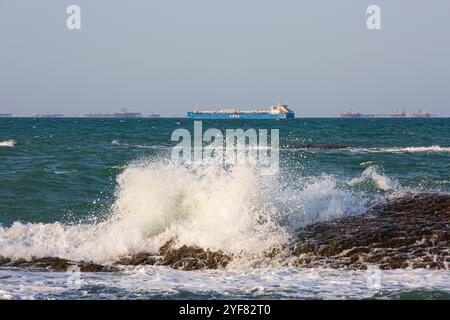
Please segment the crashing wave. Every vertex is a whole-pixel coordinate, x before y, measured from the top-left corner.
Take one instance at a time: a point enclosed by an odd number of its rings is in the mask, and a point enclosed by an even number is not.
[[[140,162],[131,165],[118,176],[115,199],[109,218],[105,221],[94,224],[65,225],[61,223],[37,224],[15,222],[9,227],[0,227],[0,256],[12,258],[55,257],[72,260],[108,263],[121,257],[142,252],[156,254],[165,243],[175,239],[174,248],[193,246],[236,256],[250,256],[261,254],[274,248],[281,248],[290,242],[295,230],[311,223],[328,220],[363,210],[363,201],[351,192],[339,189],[331,176],[306,180],[301,187],[292,187],[282,182],[279,176],[261,176],[251,166],[238,166],[228,169],[212,166],[190,168],[173,164],[166,160]]]

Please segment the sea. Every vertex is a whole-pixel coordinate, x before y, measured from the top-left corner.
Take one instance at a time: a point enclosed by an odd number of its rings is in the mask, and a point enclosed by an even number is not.
[[[252,259],[265,250],[288,243],[297,230],[309,224],[354,215],[364,214],[371,203],[408,193],[450,193],[450,118],[397,118],[376,119],[304,118],[277,120],[203,120],[203,129],[279,129],[279,173],[263,176],[249,164],[223,167],[218,165],[189,166],[171,161],[171,153],[177,142],[170,139],[175,129],[186,129],[193,133],[193,120],[181,118],[135,119],[40,118],[0,118],[0,257],[25,260],[38,257],[56,257],[73,261],[90,261],[104,265],[135,252],[155,252],[172,238],[179,244],[229,253],[239,253],[240,258],[221,269],[186,271],[164,266],[129,266],[114,272],[81,272],[73,282],[73,273],[45,269],[0,267],[0,299],[450,299],[450,270],[410,269],[380,270],[376,282],[369,270],[355,270],[318,268],[300,268],[277,263],[253,264]]]

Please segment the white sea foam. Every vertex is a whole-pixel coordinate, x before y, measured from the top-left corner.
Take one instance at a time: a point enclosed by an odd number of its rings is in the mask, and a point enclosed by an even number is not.
[[[310,147],[292,148],[284,149],[290,151],[302,151],[319,152],[317,151],[326,152],[342,152],[365,153],[450,153],[450,147],[442,147],[438,145],[434,145],[432,146],[421,146],[399,147],[374,147],[370,148],[354,147],[346,147],[329,149],[325,149]]]
[[[295,188],[283,183],[282,178],[277,176],[259,176],[253,168],[246,166],[237,166],[228,170],[214,166],[190,168],[172,164],[167,160],[159,160],[130,165],[117,179],[116,199],[111,209],[111,215],[106,221],[93,224],[65,225],[60,223],[46,224],[27,224],[16,222],[10,227],[0,227],[0,256],[20,258],[54,256],[76,260],[111,261],[122,255],[141,251],[156,252],[167,240],[176,239],[179,245],[193,245],[242,255],[253,254],[288,243],[292,230],[312,222],[330,219],[361,210],[362,200],[350,192],[340,190],[332,177],[308,179]]]
[[[428,299],[435,290],[434,297],[445,298],[450,290],[450,273],[446,270],[412,269],[380,270],[380,288],[372,286],[374,274],[366,270],[337,270],[317,268],[261,268],[226,270],[207,270],[194,272],[184,271],[163,267],[140,266],[129,270],[118,273],[82,273],[81,290],[73,290],[67,286],[67,273],[12,270],[0,270],[1,285],[0,292],[0,299],[101,299],[106,297],[117,299],[134,299],[159,298],[174,299],[189,296],[206,299],[218,298],[231,299],[241,299],[245,297],[251,299],[360,299],[371,298],[386,299],[399,298],[402,291],[406,298],[414,296]]]
[[[376,166],[368,166],[363,172],[360,177],[355,178],[350,181],[349,185],[353,186],[367,182],[373,182],[377,188],[386,191],[391,190],[397,187],[397,183],[389,178],[379,173]]]
[[[118,140],[114,139],[113,141],[112,139],[111,145],[116,146],[120,146],[128,148],[132,148],[147,149],[155,149],[160,150],[168,149],[172,148],[168,146],[156,145],[144,145],[140,144],[132,145],[125,143],[121,142]]]
[[[389,147],[367,148],[354,148],[348,149],[354,152],[361,152],[384,153],[450,153],[450,147],[442,147],[438,145],[433,146],[403,147]]]
[[[0,147],[14,147],[16,145],[16,141],[14,140],[7,140],[5,141],[0,141]]]

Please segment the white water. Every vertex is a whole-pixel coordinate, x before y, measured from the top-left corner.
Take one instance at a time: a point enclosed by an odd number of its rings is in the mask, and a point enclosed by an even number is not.
[[[5,299],[144,299],[150,297],[156,298],[197,299],[208,299],[214,298],[227,299],[294,299],[361,299],[379,296],[380,299],[396,298],[400,292],[422,291],[426,296],[421,296],[422,300],[433,291],[450,292],[450,272],[446,270],[436,270],[414,269],[379,271],[375,269],[354,271],[323,269],[273,268],[226,270],[210,270],[194,272],[175,270],[167,267],[136,267],[122,273],[81,273],[79,289],[74,289],[67,285],[69,274],[57,272],[45,272],[6,270],[0,270],[0,278],[2,282],[0,289],[0,300]]]
[[[438,145],[432,146],[421,146],[399,147],[377,147],[369,148],[347,147],[343,146],[342,148],[330,149],[325,149],[315,148],[314,146],[306,148],[307,147],[297,148],[289,148],[286,150],[293,151],[297,150],[304,151],[311,150],[315,152],[318,150],[325,152],[343,152],[366,153],[450,153],[450,147],[442,147]]]
[[[376,187],[384,191],[392,190],[397,187],[397,183],[385,176],[379,173],[376,166],[368,166],[363,172],[360,177],[354,178],[348,184],[353,186],[356,185],[368,182],[374,183]]]
[[[16,141],[12,140],[7,140],[5,141],[0,141],[0,147],[14,147],[16,145]]]
[[[369,148],[351,148],[350,150],[354,152],[358,152],[362,151],[362,152],[385,153],[450,153],[450,147],[441,147],[436,145],[434,146],[429,146],[407,147],[391,147]]]
[[[261,177],[251,167],[239,166],[229,171],[215,167],[191,169],[171,164],[167,159],[130,165],[117,179],[116,197],[109,219],[95,224],[64,225],[60,223],[44,224],[24,224],[16,221],[10,228],[0,227],[0,256],[20,258],[51,256],[76,260],[90,260],[101,263],[111,261],[122,255],[143,251],[156,252],[167,240],[176,239],[178,245],[190,245],[244,255],[254,255],[270,248],[280,246],[289,242],[293,230],[312,222],[328,220],[344,215],[363,211],[364,201],[353,193],[339,189],[333,177],[309,178],[293,187],[284,184],[280,176]]]

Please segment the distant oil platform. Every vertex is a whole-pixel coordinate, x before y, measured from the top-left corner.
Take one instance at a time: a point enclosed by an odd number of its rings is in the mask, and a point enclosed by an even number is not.
[[[364,114],[357,112],[344,112],[340,113],[340,117],[343,118],[405,118],[409,117],[418,118],[428,118],[432,116],[432,114],[428,112],[424,112],[420,109],[416,112],[414,112],[408,115],[404,110],[400,112],[398,109],[396,113],[388,114]]]

